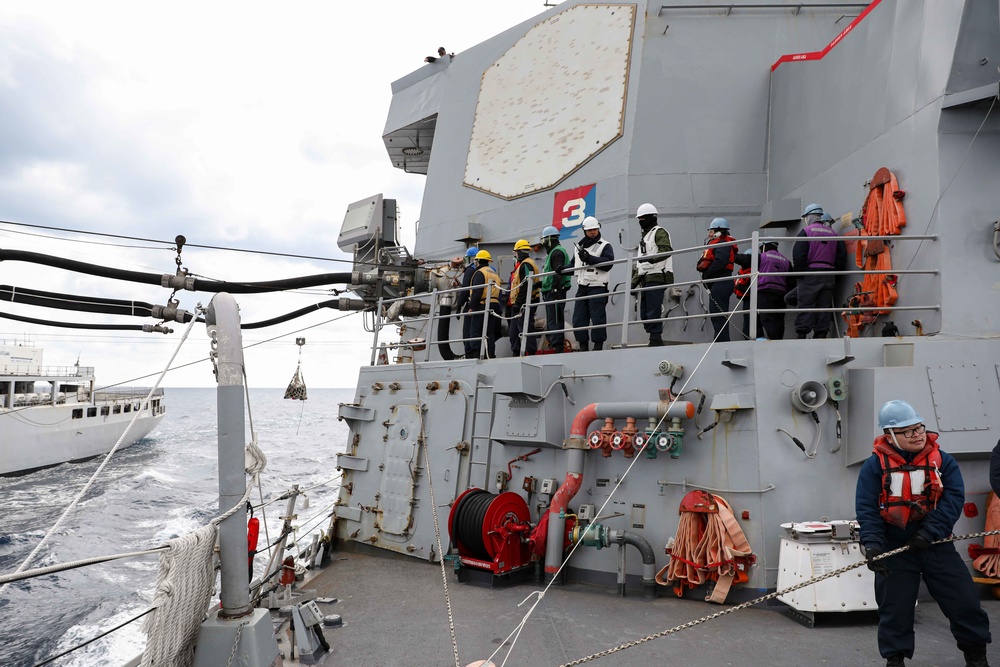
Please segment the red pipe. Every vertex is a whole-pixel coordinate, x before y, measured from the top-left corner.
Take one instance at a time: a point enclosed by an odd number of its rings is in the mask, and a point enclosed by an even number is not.
[[[582,472],[568,471],[563,483],[553,497],[549,510],[551,525],[554,517],[559,517],[561,513],[564,513],[569,503],[579,490],[582,484]],[[557,564],[545,563],[545,573],[552,574],[558,572],[561,561],[561,546],[564,541],[564,536],[559,534],[560,554]],[[557,522],[561,526],[565,526],[564,522]],[[565,532],[560,529],[560,533]]]
[[[597,419],[597,403],[592,403],[579,411],[571,424],[570,437],[578,437],[585,438],[590,424]]]

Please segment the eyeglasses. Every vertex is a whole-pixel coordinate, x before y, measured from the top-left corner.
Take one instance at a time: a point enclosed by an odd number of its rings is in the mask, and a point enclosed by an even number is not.
[[[910,428],[900,431],[893,431],[898,435],[902,435],[907,438],[910,438],[916,435],[923,435],[926,431],[926,427],[923,423]]]

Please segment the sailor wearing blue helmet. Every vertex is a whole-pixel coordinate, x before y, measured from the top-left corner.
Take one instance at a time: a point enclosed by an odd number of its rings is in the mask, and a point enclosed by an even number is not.
[[[860,539],[869,567],[875,574],[875,596],[879,614],[878,648],[888,667],[903,667],[905,658],[912,659],[914,652],[914,611],[921,579],[949,621],[952,634],[964,655],[966,667],[988,667],[986,646],[991,640],[988,616],[981,606],[974,583],[964,562],[952,542],[933,544],[949,536],[963,511],[965,496],[962,474],[953,457],[939,448],[938,434],[927,431],[923,419],[908,402],[891,399],[879,410],[878,421],[882,434],[875,439],[872,453],[860,470],[856,492],[856,514],[860,527]],[[896,555],[876,560],[879,555],[903,546],[909,549]]]
[[[804,275],[798,277],[795,292],[798,307],[804,310],[795,317],[795,329],[798,339],[806,338],[811,331],[814,338],[826,338],[832,322],[832,312],[815,312],[809,309],[834,307],[833,296],[836,278],[826,272],[844,270],[847,260],[846,247],[843,241],[830,238],[839,235],[831,227],[833,219],[827,214],[828,223],[823,221],[825,211],[818,204],[811,204],[804,209],[802,217],[804,228],[798,233],[797,237],[821,239],[816,241],[797,241],[793,247],[793,271],[798,272],[812,272],[818,275]]]

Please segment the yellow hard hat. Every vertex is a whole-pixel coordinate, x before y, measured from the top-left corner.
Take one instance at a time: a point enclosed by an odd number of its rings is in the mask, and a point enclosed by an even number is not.
[[[475,256],[476,260],[484,260],[491,261],[492,259],[491,255],[488,251],[484,250],[479,250]]]
[[[530,250],[531,246],[527,240],[521,239],[516,242],[514,246],[514,251],[525,250]]]

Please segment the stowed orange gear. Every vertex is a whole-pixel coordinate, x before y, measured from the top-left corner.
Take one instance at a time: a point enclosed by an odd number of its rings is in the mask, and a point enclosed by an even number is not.
[[[749,579],[748,568],[755,560],[751,548],[728,503],[721,497],[702,490],[690,491],[682,500],[679,509],[680,517],[676,535],[668,549],[671,561],[656,574],[655,580],[659,585],[672,586],[676,595],[681,598],[686,588],[693,588],[712,580],[717,583],[705,601],[723,604],[733,583],[744,583]]]
[[[862,225],[861,236],[886,236],[899,235],[907,222],[902,203],[906,193],[899,189],[897,179],[885,166],[876,172],[869,184],[869,194],[862,208]],[[857,307],[892,307],[899,297],[896,289],[897,275],[873,272],[865,275],[863,281],[855,284],[855,291],[848,302]],[[892,271],[892,264],[888,245],[884,240],[876,239],[869,241],[860,240],[856,246],[856,263],[863,271]],[[874,322],[879,315],[888,314],[888,309],[858,312],[847,311],[842,315],[848,324],[847,336],[858,337],[862,327]]]

